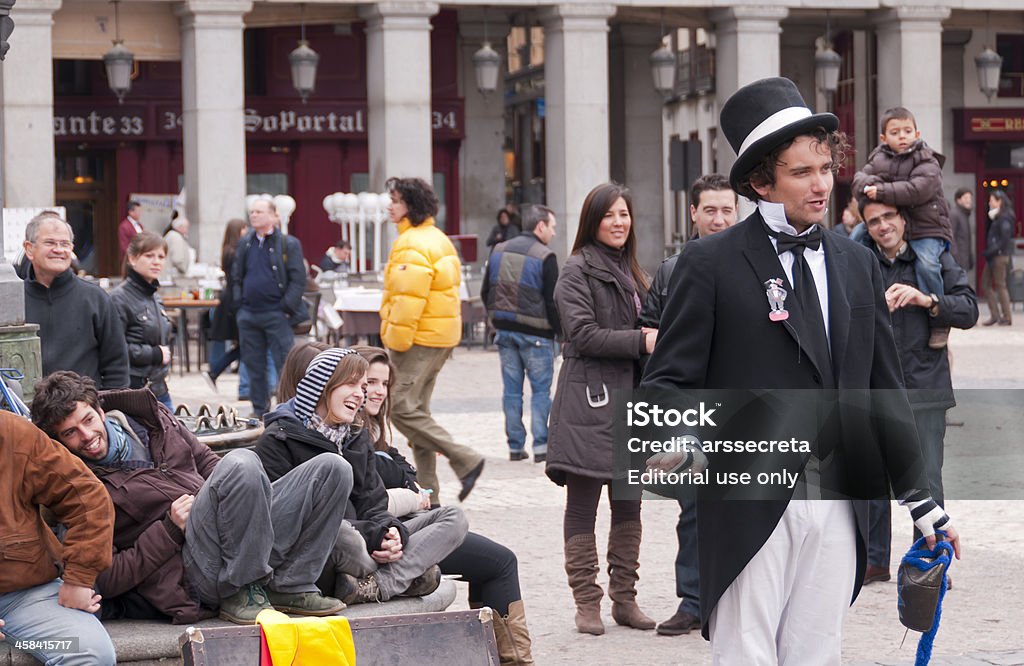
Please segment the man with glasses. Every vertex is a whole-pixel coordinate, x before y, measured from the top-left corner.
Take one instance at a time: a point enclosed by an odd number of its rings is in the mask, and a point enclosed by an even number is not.
[[[893,324],[892,328],[910,404],[918,431],[925,471],[931,496],[940,507],[944,506],[942,468],[947,409],[955,406],[948,357],[945,349],[933,349],[928,346],[930,326],[972,328],[978,320],[977,296],[968,283],[967,275],[948,250],[939,255],[943,288],[943,294],[926,293],[919,287],[915,272],[917,257],[906,238],[906,223],[901,210],[891,205],[863,198],[858,204],[868,232],[861,242],[875,253],[879,263],[885,288],[885,298]],[[887,499],[871,500],[867,565],[863,584],[890,580],[891,506]]]
[[[81,375],[91,377],[102,389],[123,388],[129,386],[129,368],[127,344],[120,318],[108,295],[99,287],[76,277],[71,269],[73,250],[73,233],[70,225],[54,211],[43,211],[27,224],[23,251],[31,265],[24,283],[26,322],[39,324],[43,376],[58,370],[71,370]]]

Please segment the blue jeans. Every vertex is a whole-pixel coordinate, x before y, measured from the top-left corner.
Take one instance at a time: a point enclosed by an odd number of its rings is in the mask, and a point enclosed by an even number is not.
[[[248,399],[249,393],[249,373],[244,362],[239,362],[238,370],[239,382],[238,395],[242,398]],[[271,352],[268,349],[266,362],[267,368],[268,384],[272,392],[275,391],[278,383],[278,376]]]
[[[507,440],[511,451],[521,451],[525,448],[526,432],[522,422],[524,375],[529,378],[531,389],[531,427],[534,454],[546,454],[548,435],[548,419],[551,406],[550,389],[553,377],[554,343],[552,339],[512,331],[498,330],[495,339],[501,363],[503,386],[502,400]]]
[[[59,606],[57,599],[62,580],[56,579],[48,583],[25,589],[0,594],[0,617],[7,623],[0,631],[6,635],[5,642],[13,643],[17,639],[28,640],[50,638],[78,638],[78,651],[65,653],[40,650],[32,650],[31,654],[48,665],[114,666],[116,660],[114,648],[106,631],[96,616],[79,610]]]
[[[170,396],[169,392],[162,395],[156,397],[159,402],[168,408],[172,413],[174,410],[174,406]]]
[[[695,504],[692,500],[685,503],[679,501],[680,513],[676,529],[678,548],[675,564],[676,594],[681,600],[678,608],[678,612],[686,612],[698,617],[700,616],[699,603],[699,575],[697,541],[697,521]]]
[[[927,294],[942,295],[944,291],[940,261],[939,256],[947,250],[949,245],[945,240],[938,238],[922,238],[908,242],[916,255],[915,272],[919,290]]]
[[[944,494],[941,473],[944,455],[944,439],[946,427],[946,409],[923,409],[913,411],[919,438],[926,478],[928,482],[930,495],[939,505],[944,507]],[[891,553],[891,502],[887,500],[874,500],[870,501],[869,523],[868,563],[877,566],[889,567]],[[915,540],[921,536],[915,526],[914,535]]]
[[[241,362],[244,363],[249,373],[249,397],[256,416],[262,416],[269,406],[270,388],[266,359],[269,352],[276,370],[279,374],[286,357],[294,342],[294,334],[283,312],[279,311],[256,312],[244,307],[238,312],[237,319],[241,350]]]

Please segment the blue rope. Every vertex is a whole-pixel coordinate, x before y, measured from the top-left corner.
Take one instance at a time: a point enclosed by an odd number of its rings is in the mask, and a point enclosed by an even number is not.
[[[930,630],[922,634],[919,640],[916,655],[915,666],[928,666],[931,658],[934,641],[940,623],[943,600],[947,589],[947,573],[953,557],[953,545],[948,541],[936,541],[935,549],[927,549],[925,537],[923,537],[914,542],[910,549],[902,559],[903,563],[923,571],[927,571],[937,566],[943,567],[940,590],[933,621]],[[939,531],[935,535],[945,538],[945,532]]]

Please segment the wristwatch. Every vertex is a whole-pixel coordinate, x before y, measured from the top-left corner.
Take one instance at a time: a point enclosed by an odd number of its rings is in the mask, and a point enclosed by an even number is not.
[[[939,300],[937,296],[933,293],[929,295],[932,303],[928,311],[930,316],[933,317],[937,316],[939,312]]]

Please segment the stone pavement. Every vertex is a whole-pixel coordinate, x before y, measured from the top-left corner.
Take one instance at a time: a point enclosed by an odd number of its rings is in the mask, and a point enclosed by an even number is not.
[[[711,664],[709,645],[697,634],[668,638],[616,626],[610,618],[610,601],[603,605],[607,633],[600,637],[578,635],[573,626],[573,604],[562,567],[562,518],[564,491],[547,480],[541,466],[529,461],[509,463],[504,438],[499,364],[496,351],[459,348],[439,377],[432,411],[457,439],[486,455],[487,465],[478,485],[464,505],[472,529],[512,548],[519,557],[521,582],[537,664]],[[1024,578],[1024,502],[1008,500],[949,500],[946,505],[964,538],[964,559],[951,567],[956,586],[947,597],[931,664],[966,666],[1024,664]],[[844,662],[852,666],[913,664],[918,635],[905,635],[897,617],[895,582],[866,586],[846,618],[843,649]],[[1024,389],[1024,314],[1013,327],[980,327],[951,334],[956,387]],[[676,550],[674,530],[678,508],[672,501],[649,501],[643,507],[645,533],[642,549],[638,600],[644,610],[660,622],[675,611],[673,564]],[[194,404],[217,399],[197,373],[181,378],[174,374],[170,383],[173,399]],[[893,544],[909,544],[911,523],[904,509],[894,507]],[[457,480],[443,459],[439,461],[442,503],[455,502]],[[235,398],[236,376],[224,375],[219,382],[222,398]],[[608,508],[603,502],[598,519],[598,544],[605,542],[608,528]],[[452,609],[465,608],[465,585],[459,584],[459,596]],[[405,449],[404,439],[396,433],[399,449]],[[1008,393],[1018,405],[1021,392]],[[1017,428],[1011,421],[994,427]],[[950,428],[951,440],[960,428]],[[1019,444],[1021,430],[1013,430]],[[959,418],[955,409],[949,420]],[[604,571],[598,581],[607,582]]]

